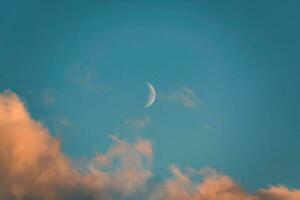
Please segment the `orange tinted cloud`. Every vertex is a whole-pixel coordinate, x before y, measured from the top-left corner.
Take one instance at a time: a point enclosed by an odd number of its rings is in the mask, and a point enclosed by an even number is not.
[[[155,192],[151,198],[151,200],[161,200],[165,199],[180,200],[258,200],[256,197],[248,194],[239,187],[233,180],[226,176],[215,173],[210,174],[205,177],[203,181],[198,183],[194,183],[188,175],[188,172],[184,173],[179,170],[176,166],[172,166],[171,170],[173,177],[168,180]],[[191,174],[194,176],[197,174]]]
[[[163,200],[167,199],[174,200],[300,200],[300,190],[290,190],[285,187],[271,187],[268,189],[262,189],[257,192],[253,194],[248,193],[244,190],[235,182],[229,177],[218,173],[212,170],[208,170],[209,173],[204,173],[204,179],[197,183],[193,182],[190,177],[193,176],[197,176],[196,170],[188,170],[184,174],[177,166],[172,166],[170,170],[174,176],[168,180],[163,184],[158,187],[151,195],[150,200]]]
[[[152,175],[150,170],[151,166],[152,154],[148,151],[152,152],[152,147],[150,142],[146,140],[140,140],[134,144],[130,144],[114,136],[111,138],[115,141],[115,145],[110,148],[106,154],[99,154],[89,163],[88,168],[89,168],[88,173],[85,177],[84,180],[87,185],[92,186],[94,192],[99,194],[99,188],[105,189],[105,192],[110,192],[115,195],[119,193],[119,194],[127,196],[133,193],[138,189],[141,189],[142,187]],[[102,190],[100,192],[104,193]]]
[[[38,122],[31,119],[23,104],[16,95],[10,92],[0,95],[0,189],[0,197],[4,199],[14,198],[21,199],[27,197],[38,198],[42,196],[46,199],[59,199],[58,188],[62,187],[66,190],[70,189],[76,182],[78,174],[70,165],[68,159],[61,153],[59,141],[50,137],[46,129]]]
[[[47,130],[37,121],[33,120],[18,97],[12,92],[0,93],[0,200],[72,200],[76,199],[101,200],[134,199],[159,200],[300,200],[300,190],[291,190],[283,186],[259,190],[255,193],[251,194],[242,189],[236,182],[229,177],[218,173],[208,168],[200,172],[190,168],[183,172],[176,166],[171,166],[170,170],[173,175],[162,183],[148,184],[152,175],[151,168],[153,157],[153,149],[150,141],[141,139],[132,144],[122,140],[117,137],[112,137],[114,144],[106,153],[97,155],[86,164],[85,170],[78,170],[63,153],[60,146],[60,141],[52,137]],[[203,175],[203,180],[198,182],[193,181],[193,177]]]
[[[300,190],[289,190],[287,187],[281,186],[277,187],[272,187],[268,189],[264,189],[260,190],[259,194],[260,198],[260,199],[267,200],[299,200],[300,198]]]
[[[132,145],[114,137],[115,145],[105,154],[97,156],[94,160],[89,163],[89,168],[84,172],[80,172],[72,165],[67,157],[62,153],[59,140],[52,138],[48,131],[38,122],[31,118],[24,105],[14,93],[10,92],[6,92],[0,95],[0,199],[10,200],[11,199],[38,199],[53,200],[68,199],[80,195],[86,195],[86,197],[97,199],[104,197],[111,200],[113,196],[118,196],[129,195],[144,184],[151,175],[149,167],[152,159],[152,147],[150,142],[146,140],[141,140]],[[117,166],[112,166],[112,160],[118,162]],[[101,159],[106,161],[106,165],[101,162]],[[110,170],[104,170],[108,167],[112,167]]]

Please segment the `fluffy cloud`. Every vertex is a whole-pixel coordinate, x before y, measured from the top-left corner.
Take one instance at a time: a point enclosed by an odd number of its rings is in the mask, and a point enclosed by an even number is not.
[[[268,189],[264,189],[260,190],[259,195],[260,199],[265,200],[296,200],[300,199],[300,190],[289,190],[287,187],[281,186],[277,187],[272,187]]]
[[[155,191],[151,193],[150,200],[195,200],[296,200],[300,199],[300,190],[290,190],[285,187],[271,187],[268,189],[262,189],[253,194],[248,193],[244,190],[235,182],[229,177],[218,173],[210,169],[201,170],[198,174],[196,170],[194,170],[189,168],[186,172],[182,172],[177,166],[172,166],[170,170],[173,175],[173,177],[169,179],[163,184],[157,187]],[[191,177],[194,177],[202,173],[203,180],[197,183],[192,181]]]
[[[89,165],[89,176],[86,180],[93,186],[94,192],[99,194],[96,197],[105,193],[109,191],[115,195],[127,196],[134,193],[137,189],[141,189],[141,186],[143,186],[151,175],[150,169],[152,161],[152,146],[150,142],[146,140],[140,140],[134,144],[130,144],[114,136],[111,138],[115,141],[115,145],[105,154],[101,155],[97,155],[93,161]],[[105,188],[104,192],[98,188]],[[109,193],[104,195],[109,196]]]
[[[14,93],[6,92],[0,95],[0,199],[12,200],[35,199],[47,200],[74,199],[82,198],[93,199],[115,199],[118,197],[129,196],[142,186],[151,175],[150,169],[152,158],[152,147],[150,142],[146,140],[137,141],[135,144],[131,144],[114,137],[115,145],[105,154],[97,155],[93,160],[89,162],[87,169],[83,172],[79,172],[71,163],[67,157],[62,153],[59,140],[52,138],[46,129],[38,122],[32,119],[26,110],[24,105]]]
[[[68,159],[60,152],[60,142],[50,137],[46,129],[39,123],[31,119],[24,107],[15,94],[7,92],[0,96],[0,189],[0,195],[1,199],[20,199],[45,197],[45,199],[59,199],[60,194],[59,189],[61,187],[68,191],[76,182],[78,174],[70,165]]]
[[[258,200],[255,196],[249,195],[244,191],[232,180],[229,177],[217,174],[218,173],[212,173],[206,176],[202,182],[196,183],[192,181],[187,172],[184,173],[179,170],[176,166],[172,166],[171,169],[173,176],[157,189],[157,191],[152,194],[151,200],[161,200],[165,199],[180,200],[239,200]],[[194,171],[192,174],[195,176]]]
[[[32,119],[23,104],[15,94],[10,92],[0,93],[0,199],[9,200],[73,200],[77,199],[96,200],[136,199],[157,200],[280,200],[300,200],[300,190],[291,190],[283,186],[262,189],[253,194],[248,193],[229,177],[218,173],[208,168],[198,171],[190,168],[183,172],[175,165],[170,168],[172,176],[162,183],[149,184],[152,175],[151,168],[153,157],[153,151],[151,142],[142,138],[134,143],[129,143],[113,136],[114,145],[106,153],[97,155],[86,163],[86,167],[80,170],[73,166],[68,158],[61,150],[60,141],[52,137],[40,123]],[[194,176],[203,176],[201,181],[195,182]]]
[[[199,98],[197,96],[192,89],[186,86],[182,86],[179,90],[174,92],[167,95],[166,96],[166,97],[168,100],[176,102],[181,104],[186,107],[190,109],[193,109],[199,106],[200,102]]]

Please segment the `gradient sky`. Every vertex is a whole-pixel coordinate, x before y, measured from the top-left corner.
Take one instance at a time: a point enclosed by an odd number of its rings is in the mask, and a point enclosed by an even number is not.
[[[153,142],[155,152],[154,173],[158,179],[166,175],[168,166],[175,163],[180,167],[191,166],[197,168],[208,166],[230,175],[249,191],[272,184],[283,184],[290,187],[300,187],[299,173],[300,129],[299,117],[300,107],[299,53],[300,49],[300,1],[202,1],[193,1],[111,1],[90,1],[83,3],[72,1],[15,1],[3,3],[0,9],[0,92],[8,89],[17,93],[26,104],[33,117],[43,122],[53,135],[62,139],[62,147],[65,153],[75,159],[82,157],[90,157],[107,149],[111,144],[110,135],[116,135],[127,140],[138,138],[147,138]],[[154,105],[147,109],[143,108],[147,98],[147,88],[145,81],[151,82],[157,90],[158,98]]]

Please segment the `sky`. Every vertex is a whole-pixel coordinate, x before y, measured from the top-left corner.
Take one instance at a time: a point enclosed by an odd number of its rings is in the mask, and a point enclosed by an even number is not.
[[[98,1],[12,1],[3,3],[0,10],[0,136],[10,142],[9,134],[16,138],[23,132],[10,126],[24,125],[24,134],[32,131],[32,143],[26,143],[27,139],[9,147],[17,150],[18,145],[31,149],[30,144],[37,144],[52,149],[52,140],[59,141],[59,147],[51,156],[51,162],[58,162],[67,168],[79,170],[92,160],[88,166],[100,165],[101,173],[109,171],[107,188],[115,186],[111,173],[120,165],[111,161],[116,159],[121,162],[121,169],[133,168],[143,175],[131,188],[118,188],[112,192],[103,189],[96,198],[119,199],[119,195],[106,197],[107,193],[117,193],[124,199],[141,198],[141,192],[136,192],[135,186],[145,182],[147,190],[157,183],[166,183],[161,191],[169,191],[170,187],[189,188],[205,188],[207,181],[215,181],[216,176],[222,181],[248,192],[236,198],[267,199],[272,191],[287,193],[292,196],[278,198],[292,200],[299,198],[300,178],[300,160],[298,154],[300,150],[299,95],[300,3],[294,0],[284,1],[206,1],[202,0],[172,1]],[[35,199],[26,188],[17,194],[12,183],[17,182],[14,176],[5,178],[10,184],[3,181],[4,189],[0,190],[0,197],[23,199]],[[146,82],[150,82],[158,94],[153,106],[144,108],[149,93]],[[159,192],[151,192],[149,199],[177,199],[173,195]],[[0,172],[7,167],[18,166],[13,161],[7,162],[0,157]],[[70,180],[81,183],[91,179],[82,175],[74,175]],[[204,168],[205,174],[202,182],[189,173],[202,174]],[[38,152],[37,155],[44,155],[43,147],[27,152]],[[92,179],[85,187],[89,188],[99,183]],[[0,153],[6,154],[9,148],[0,145]],[[122,165],[132,158],[137,165]],[[189,199],[203,199],[193,192]],[[111,160],[110,166],[103,164],[104,160]],[[37,122],[43,129],[35,128]],[[25,185],[20,181],[18,188]],[[40,134],[47,135],[40,140]]]

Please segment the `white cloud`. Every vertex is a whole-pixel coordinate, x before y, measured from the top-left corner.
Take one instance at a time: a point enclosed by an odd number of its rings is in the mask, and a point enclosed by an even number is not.
[[[114,90],[114,89],[106,84],[100,75],[99,70],[96,68],[88,68],[82,67],[78,65],[72,65],[67,72],[66,77],[68,79],[73,83],[77,84],[77,85],[88,89],[97,90],[103,90],[110,91]]]
[[[198,107],[200,105],[200,101],[196,94],[195,93],[192,89],[186,86],[182,86],[180,89],[174,92],[170,93],[166,95],[166,99],[167,99],[174,102],[178,103],[190,109],[194,109]]]
[[[124,124],[124,125],[135,129],[136,130],[140,130],[144,129],[148,126],[150,125],[151,121],[151,120],[149,116],[143,116],[145,117],[137,118],[129,118],[125,119]]]

